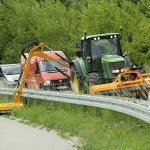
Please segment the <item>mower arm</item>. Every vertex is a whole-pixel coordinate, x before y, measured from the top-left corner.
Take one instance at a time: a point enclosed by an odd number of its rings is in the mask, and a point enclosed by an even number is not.
[[[29,67],[30,62],[32,57],[37,56],[45,59],[46,60],[51,60],[62,65],[63,66],[68,67],[66,68],[70,68],[70,65],[67,61],[66,63],[59,60],[46,54],[42,51],[44,51],[44,44],[42,43],[38,44],[37,42],[32,42],[28,44],[22,49],[22,54],[25,59],[26,59],[26,63],[25,65],[22,69],[22,71],[19,78],[20,80],[17,87],[18,87],[14,92],[13,97],[13,101],[12,103],[8,103],[0,104],[0,111],[4,111],[11,110],[16,107],[23,107],[24,105],[21,101],[21,97],[23,94],[24,83],[26,78]],[[36,45],[36,46],[32,48],[29,52],[29,55],[27,59],[25,55],[24,56],[24,51],[32,45]]]

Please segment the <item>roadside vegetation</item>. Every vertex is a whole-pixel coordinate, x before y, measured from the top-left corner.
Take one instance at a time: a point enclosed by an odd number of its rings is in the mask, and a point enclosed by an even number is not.
[[[123,27],[122,41],[123,47],[123,51],[127,51],[130,58],[133,63],[137,66],[145,65],[147,62],[148,66],[150,62],[150,34],[147,33],[150,29],[150,0],[81,0],[28,0],[24,1],[18,0],[0,0],[0,26],[1,30],[0,37],[0,63],[13,63],[20,62],[20,57],[22,48],[28,43],[32,41],[36,41],[41,42],[45,44],[54,50],[62,50],[66,55],[69,60],[75,57],[75,52],[76,50],[74,45],[75,41],[81,39],[82,36],[84,36],[83,32],[86,28],[88,35],[92,34],[105,33],[112,33],[119,32],[119,26]],[[126,38],[128,34],[131,34],[133,38],[133,42],[129,44]]]
[[[78,137],[79,139],[78,143],[74,144],[80,150],[146,150],[150,149],[149,141],[150,133],[150,124],[144,122],[131,116],[116,112],[104,109],[96,108],[92,107],[69,104],[54,102],[44,102],[40,100],[33,100],[31,106],[26,108],[13,110],[11,116],[12,119],[20,118],[21,122],[29,124],[35,127],[45,128],[49,131],[50,130],[55,130],[60,135],[65,138],[70,139],[70,137]]]

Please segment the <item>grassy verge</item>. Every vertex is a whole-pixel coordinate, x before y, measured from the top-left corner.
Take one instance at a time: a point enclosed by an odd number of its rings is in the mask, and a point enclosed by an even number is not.
[[[48,102],[42,103],[39,101],[34,101],[30,108],[16,109],[12,111],[12,117],[22,118],[22,120],[28,120],[28,123],[43,127],[44,128],[57,130],[59,134],[63,137],[67,138],[65,133],[69,133],[70,136],[75,136],[79,137],[83,139],[85,144],[81,147],[78,148],[81,150],[149,150],[150,148],[149,140],[150,134],[150,124],[144,122],[130,116],[120,113],[103,109],[91,107],[60,103],[52,102]]]
[[[0,95],[0,104],[3,103],[11,103],[13,100],[13,96],[7,95]]]

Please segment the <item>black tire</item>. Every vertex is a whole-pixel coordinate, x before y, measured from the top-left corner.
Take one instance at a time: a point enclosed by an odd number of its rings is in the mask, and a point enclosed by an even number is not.
[[[88,84],[87,85],[89,90],[90,86],[103,84],[104,83],[103,80],[102,76],[98,73],[96,72],[91,72],[93,73],[89,73],[87,76],[87,82]],[[90,91],[87,92],[90,93]]]
[[[77,94],[81,93],[85,93],[83,89],[84,85],[84,80],[82,76],[81,76],[77,70],[76,66],[74,65],[71,66],[71,70],[70,77],[71,81],[70,85],[71,83],[71,88],[73,92]]]
[[[100,74],[96,72],[92,72],[93,73],[89,73],[87,76],[88,85],[98,85],[103,83],[103,80]]]

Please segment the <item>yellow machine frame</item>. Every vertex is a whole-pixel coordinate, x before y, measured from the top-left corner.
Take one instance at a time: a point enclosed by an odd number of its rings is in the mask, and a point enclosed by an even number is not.
[[[29,67],[30,62],[32,57],[37,56],[45,59],[46,60],[51,60],[60,64],[68,68],[70,68],[70,65],[67,63],[60,61],[57,59],[48,55],[43,52],[44,50],[44,45],[45,44],[41,43],[40,44],[36,46],[29,51],[29,55],[25,65],[22,69],[22,73],[23,71],[21,78],[20,86],[14,91],[13,98],[13,102],[11,103],[6,103],[0,104],[0,111],[4,111],[11,110],[16,107],[22,107],[24,106],[22,102],[21,101],[21,97],[23,94],[24,82],[26,78]]]
[[[118,74],[118,75],[114,81],[114,82],[106,84],[96,85],[90,87],[90,94],[94,95],[95,94],[98,92],[111,91],[118,90],[126,88],[130,88],[139,87],[139,89],[133,89],[136,91],[141,90],[140,87],[141,86],[149,85],[147,86],[149,87],[145,87],[145,91],[149,92],[150,88],[150,78],[146,78],[149,77],[150,77],[150,73],[145,74],[141,74],[137,71],[134,71],[129,69],[125,69],[122,73]],[[126,81],[125,79],[126,77]]]

